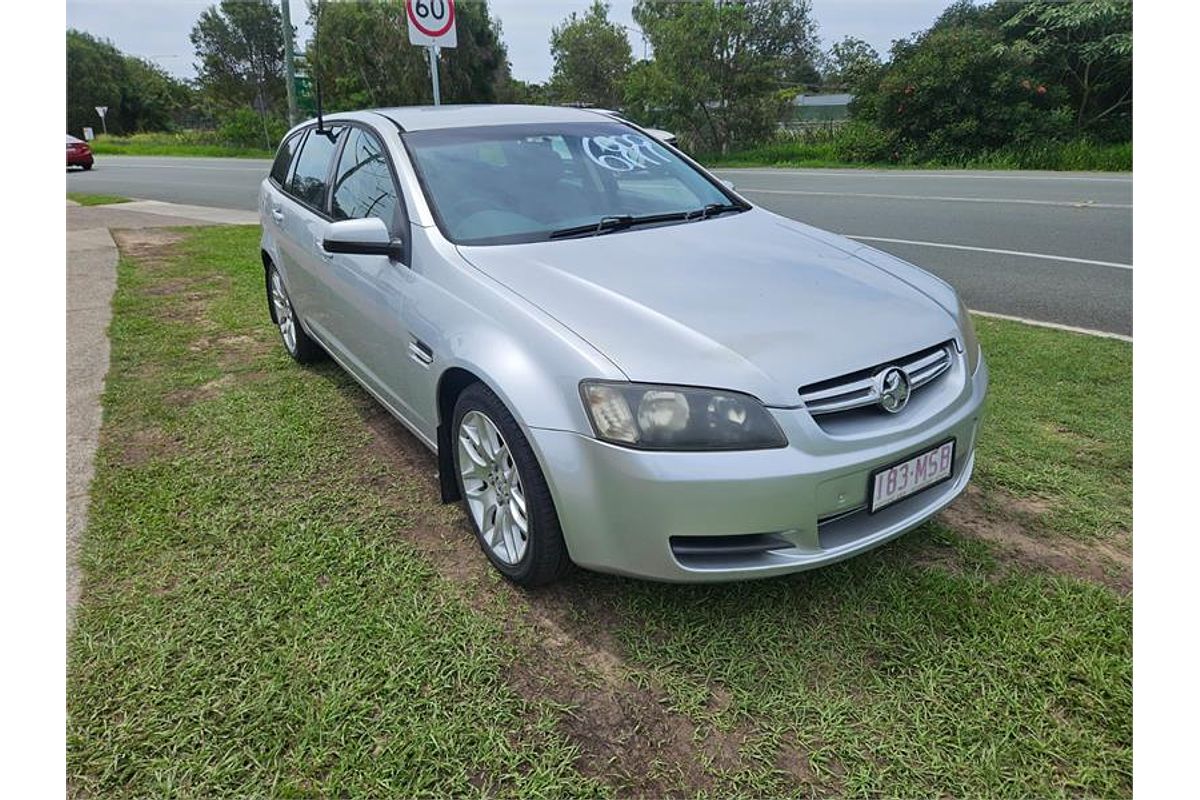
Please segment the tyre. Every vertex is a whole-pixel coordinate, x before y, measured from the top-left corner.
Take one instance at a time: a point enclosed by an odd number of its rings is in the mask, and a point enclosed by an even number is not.
[[[93,163],[83,164],[83,170],[88,171],[92,170],[93,167]]]
[[[452,440],[456,478],[466,512],[481,548],[496,569],[512,582],[525,587],[544,585],[560,578],[569,570],[571,564],[549,488],[531,447],[509,410],[493,392],[481,383],[475,383],[463,390],[456,403],[453,417]]]
[[[272,321],[276,324],[287,352],[299,363],[306,364],[319,360],[324,354],[320,346],[308,336],[301,325],[285,289],[280,274],[272,264],[267,271],[267,288],[269,307]]]

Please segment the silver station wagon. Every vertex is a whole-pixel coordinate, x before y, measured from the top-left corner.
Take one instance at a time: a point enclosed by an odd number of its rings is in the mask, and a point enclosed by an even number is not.
[[[711,581],[771,576],[829,564],[875,547],[922,523],[961,493],[970,478],[988,376],[971,321],[951,286],[890,255],[758,208],[677,150],[619,119],[582,109],[507,106],[380,109],[327,116],[289,131],[261,188],[262,252],[270,314],[290,355],[303,364],[328,354],[437,455],[442,498],[462,502],[482,550],[500,572],[521,585],[554,581],[573,563],[590,569],[672,581]]]

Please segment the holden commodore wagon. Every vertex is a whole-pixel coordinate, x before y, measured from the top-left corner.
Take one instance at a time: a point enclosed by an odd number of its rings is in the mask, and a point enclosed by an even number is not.
[[[436,454],[442,500],[461,503],[483,553],[503,575],[522,586],[552,582],[572,564],[596,570],[670,581],[711,581],[771,576],[822,566],[873,548],[921,524],[963,491],[971,475],[988,374],[967,310],[947,283],[888,254],[758,208],[685,155],[624,121],[583,109],[507,106],[380,109],[332,115],[289,131],[261,188],[262,254],[269,312],[288,353],[301,364],[329,355]]]

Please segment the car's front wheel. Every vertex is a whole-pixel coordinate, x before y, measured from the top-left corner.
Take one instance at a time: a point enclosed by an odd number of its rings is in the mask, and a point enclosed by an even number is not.
[[[323,354],[323,349],[303,330],[276,266],[272,265],[268,269],[267,282],[271,316],[277,326],[286,350],[297,362],[307,364],[318,360]]]
[[[477,383],[466,388],[458,398],[453,416],[454,460],[458,485],[470,522],[482,549],[496,569],[515,583],[528,587],[542,585],[558,579],[570,568],[570,561],[550,491],[533,451],[512,415],[501,400],[483,384]]]

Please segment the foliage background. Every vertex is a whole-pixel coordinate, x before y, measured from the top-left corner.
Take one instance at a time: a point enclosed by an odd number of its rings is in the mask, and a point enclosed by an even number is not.
[[[895,42],[886,57],[852,36],[823,48],[810,0],[637,0],[632,13],[651,50],[649,58],[634,60],[626,29],[611,19],[607,3],[596,0],[586,12],[569,14],[550,30],[553,75],[544,85],[513,79],[502,29],[485,0],[459,0],[457,48],[442,51],[439,65],[443,98],[454,103],[548,103],[611,108],[642,124],[672,130],[684,148],[708,160],[725,163],[833,163],[1061,168],[1130,169],[1132,164],[1132,0],[955,0],[926,30]],[[279,8],[272,0],[224,0],[202,12],[191,34],[198,74],[188,85],[88,34],[68,30],[68,131],[99,125],[93,106],[109,105],[109,130],[115,135],[203,128],[206,146],[271,149],[287,126]],[[328,111],[432,102],[426,50],[409,44],[402,0],[306,1],[314,36],[297,60],[308,73],[319,78]],[[783,127],[795,95],[845,91],[854,94],[849,124],[797,131]]]

